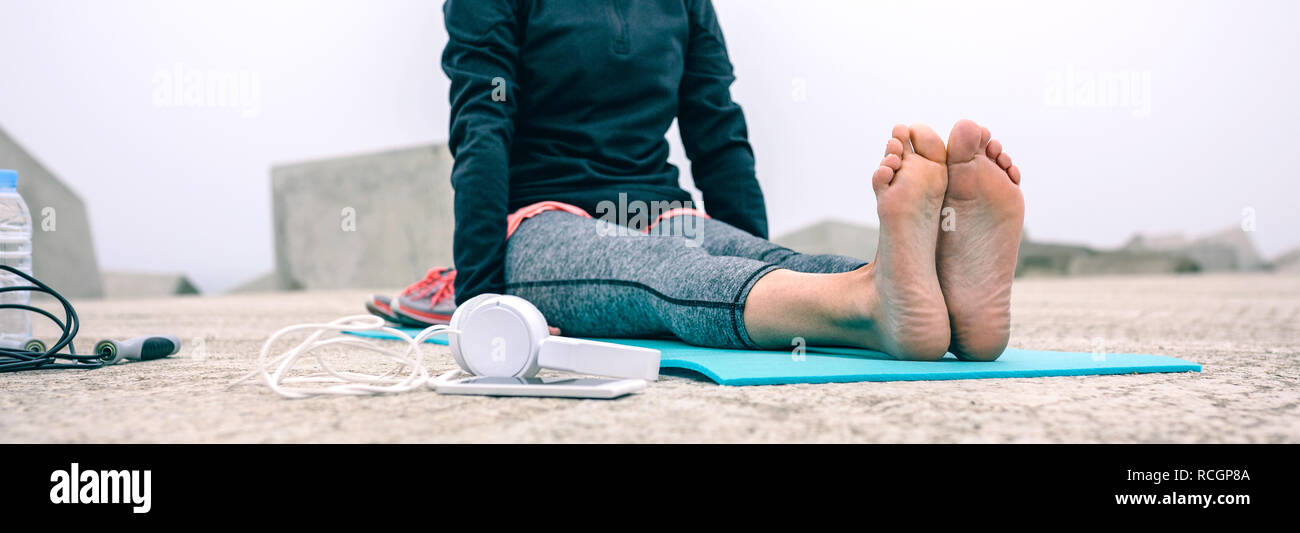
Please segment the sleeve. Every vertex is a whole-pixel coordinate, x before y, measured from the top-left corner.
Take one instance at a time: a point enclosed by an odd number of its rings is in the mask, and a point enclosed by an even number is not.
[[[684,148],[689,159],[696,187],[703,193],[705,208],[709,215],[759,237],[767,238],[768,232],[764,198],[755,174],[754,156],[748,140],[745,120],[740,106],[731,99],[730,86],[735,79],[722,34],[711,0],[688,0],[689,20],[689,41],[686,48],[684,70],[679,91],[678,122]]]
[[[445,23],[449,38],[442,57],[442,68],[450,80],[450,115],[449,148],[454,160],[451,183],[455,192],[453,252],[457,275],[455,281],[456,301],[460,303],[481,293],[504,293],[504,266],[509,185],[509,155],[514,129],[516,94],[517,20],[512,0],[447,0],[443,6]]]

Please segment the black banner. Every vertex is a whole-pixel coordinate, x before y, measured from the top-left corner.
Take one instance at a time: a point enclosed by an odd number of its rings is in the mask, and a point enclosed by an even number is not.
[[[934,517],[958,511],[992,517],[1055,511],[1085,519],[1124,516],[1198,520],[1213,517],[1252,517],[1288,508],[1296,495],[1293,447],[1262,445],[1027,445],[765,446],[438,446],[412,445],[9,445],[0,503],[6,517],[26,515],[39,520],[90,518],[99,523],[186,521],[240,522],[270,515],[301,524],[331,522],[342,517],[435,520],[447,513],[457,516],[552,516],[587,512],[671,515],[676,507],[727,513],[746,520],[782,516],[832,517],[842,513]]]

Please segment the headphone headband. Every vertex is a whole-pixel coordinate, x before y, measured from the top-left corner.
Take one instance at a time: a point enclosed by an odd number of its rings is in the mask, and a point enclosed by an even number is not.
[[[450,328],[461,332],[450,337],[449,344],[454,358],[462,369],[476,375],[496,377],[533,377],[542,368],[624,378],[657,379],[660,357],[658,350],[549,335],[547,324],[541,312],[527,300],[509,295],[482,294],[465,302],[453,313]]]

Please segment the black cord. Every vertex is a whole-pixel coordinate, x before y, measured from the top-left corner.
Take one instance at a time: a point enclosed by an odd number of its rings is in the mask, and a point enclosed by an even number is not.
[[[19,304],[0,304],[0,310],[13,309],[36,313],[45,317],[54,322],[61,331],[59,341],[42,352],[21,348],[0,347],[0,372],[8,372],[43,369],[96,369],[105,365],[101,354],[88,355],[84,354],[77,354],[73,342],[79,330],[79,318],[69,301],[56,291],[28,274],[8,265],[0,265],[0,270],[13,274],[30,282],[31,286],[17,286],[0,288],[0,293],[24,291],[47,294],[59,301],[63,308],[65,317],[61,320],[49,311],[29,305]],[[57,353],[67,347],[67,353]]]

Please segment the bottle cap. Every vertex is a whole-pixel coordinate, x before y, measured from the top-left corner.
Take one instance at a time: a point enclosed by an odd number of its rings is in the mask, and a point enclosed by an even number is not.
[[[0,191],[13,191],[17,190],[18,176],[15,170],[0,169]]]

